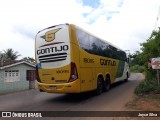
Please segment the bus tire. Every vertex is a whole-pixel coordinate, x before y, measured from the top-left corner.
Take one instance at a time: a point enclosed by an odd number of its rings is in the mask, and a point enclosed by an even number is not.
[[[41,92],[46,92],[41,89],[38,90]]]
[[[126,82],[127,82],[129,77],[128,71],[126,76],[128,77],[123,81]]]
[[[103,90],[105,91],[109,91],[110,87],[110,78],[107,74],[106,79],[106,81],[105,79]]]
[[[97,82],[97,88],[95,92],[96,92],[96,95],[100,95],[103,91],[103,79],[100,77],[98,77]]]

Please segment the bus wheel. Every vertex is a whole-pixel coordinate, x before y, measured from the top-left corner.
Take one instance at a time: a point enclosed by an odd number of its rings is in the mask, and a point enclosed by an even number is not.
[[[128,72],[127,73],[127,78],[123,80],[125,81],[123,82],[127,82],[129,77]]]
[[[98,77],[97,84],[96,95],[100,95],[103,91],[103,82],[101,77]]]
[[[104,85],[104,89],[103,87],[104,91],[109,91],[110,87],[110,80],[109,76],[106,76],[106,79],[104,83],[105,83]]]

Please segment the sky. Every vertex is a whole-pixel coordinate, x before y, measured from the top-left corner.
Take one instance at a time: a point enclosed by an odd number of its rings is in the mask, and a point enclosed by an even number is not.
[[[21,55],[20,59],[24,57],[35,57],[35,48],[34,50],[35,43],[35,37],[38,31],[39,31],[50,26],[66,23],[70,23],[75,24],[89,32],[115,45],[124,50],[128,50],[132,53],[140,49],[140,44],[146,41],[150,36],[153,30],[160,27],[160,20],[156,23],[158,14],[160,7],[160,0],[2,0],[0,6],[0,25],[1,29],[0,40],[0,52],[9,48],[11,48],[15,51],[19,52]]]

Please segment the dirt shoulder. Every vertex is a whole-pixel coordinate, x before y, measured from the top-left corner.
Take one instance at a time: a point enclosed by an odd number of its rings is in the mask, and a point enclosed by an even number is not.
[[[139,96],[135,96],[135,98],[131,101],[126,104],[126,108],[129,110],[134,110],[149,111],[160,111],[160,94],[148,94],[150,95]]]
[[[160,94],[150,94],[141,96],[137,96],[135,93],[133,100],[129,102],[126,104],[125,108],[129,110],[129,109],[134,110],[149,111],[160,111]],[[137,80],[144,80],[145,78],[145,76],[143,74],[139,73],[137,75]]]
[[[146,111],[150,112],[155,111],[160,111],[160,94],[149,94],[147,95],[140,96],[134,95],[134,96],[133,100],[132,100],[125,105],[125,109],[123,110],[128,111]],[[156,120],[160,118],[156,117],[129,117],[127,118],[125,119],[128,120],[130,119],[133,120]],[[144,80],[145,78],[145,77],[142,73],[141,75],[139,73],[139,77],[140,76],[142,77],[138,79],[140,80]]]

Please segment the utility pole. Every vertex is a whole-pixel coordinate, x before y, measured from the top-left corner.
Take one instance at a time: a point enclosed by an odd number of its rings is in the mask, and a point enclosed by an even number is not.
[[[159,19],[160,15],[160,7],[159,5],[159,9],[158,13],[155,24],[153,31],[156,29]]]

